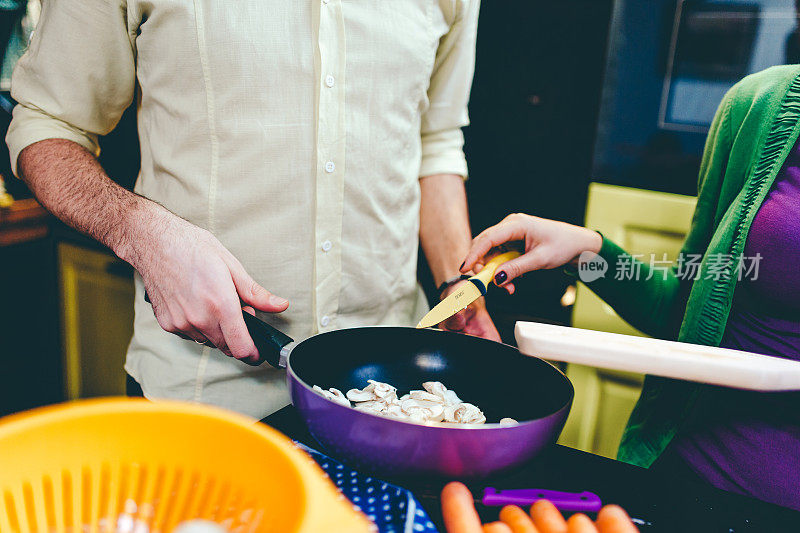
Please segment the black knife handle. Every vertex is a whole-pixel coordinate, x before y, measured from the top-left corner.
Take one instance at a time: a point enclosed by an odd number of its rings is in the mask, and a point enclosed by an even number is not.
[[[294,341],[293,339],[276,328],[243,310],[242,315],[249,333],[259,353],[259,360],[255,362],[242,361],[252,366],[257,366],[261,364],[265,361],[275,368],[284,368],[281,364],[281,352],[283,348]],[[145,291],[144,299],[147,303],[151,303],[148,295]]]

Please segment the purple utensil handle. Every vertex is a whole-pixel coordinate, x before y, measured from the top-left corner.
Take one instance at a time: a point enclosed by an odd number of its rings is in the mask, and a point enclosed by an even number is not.
[[[486,487],[483,493],[482,504],[488,506],[500,506],[509,505],[528,506],[541,499],[550,500],[560,511],[583,512],[598,512],[602,507],[601,499],[596,494],[589,492],[574,493],[537,489],[516,489],[499,491],[492,487]]]

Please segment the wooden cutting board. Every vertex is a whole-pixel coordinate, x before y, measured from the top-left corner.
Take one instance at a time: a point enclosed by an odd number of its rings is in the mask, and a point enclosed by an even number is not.
[[[736,388],[763,391],[781,391],[800,390],[800,362],[781,358],[734,350],[575,328],[530,322],[517,322],[514,330],[520,352],[545,359],[608,369],[641,373]]]

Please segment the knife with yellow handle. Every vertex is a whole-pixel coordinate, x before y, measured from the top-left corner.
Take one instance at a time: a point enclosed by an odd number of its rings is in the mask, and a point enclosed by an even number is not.
[[[434,326],[463,310],[474,301],[485,295],[497,269],[504,263],[520,256],[520,252],[512,251],[493,257],[478,274],[467,279],[468,283],[463,283],[453,292],[444,299],[426,314],[418,324],[416,328],[425,328]]]

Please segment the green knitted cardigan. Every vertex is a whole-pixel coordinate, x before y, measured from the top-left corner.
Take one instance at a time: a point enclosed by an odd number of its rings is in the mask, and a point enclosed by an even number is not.
[[[682,249],[683,255],[703,255],[696,281],[679,279],[676,264],[666,277],[660,270],[649,277],[649,264],[639,263],[640,275],[634,279],[617,279],[611,274],[586,285],[613,307],[631,325],[652,336],[718,347],[725,329],[738,277],[736,258],[741,257],[752,221],[800,133],[800,65],[791,65],[772,68],[745,78],[728,92],[720,105],[709,132],[699,174],[698,199],[690,230]],[[661,454],[680,428],[703,385],[647,375],[642,393],[628,422],[618,454],[620,460],[647,467]],[[600,255],[610,264],[609,273],[622,261],[631,261],[625,251],[608,239],[604,239]],[[720,270],[719,257],[735,258]],[[712,275],[708,265],[710,256],[716,257]]]

